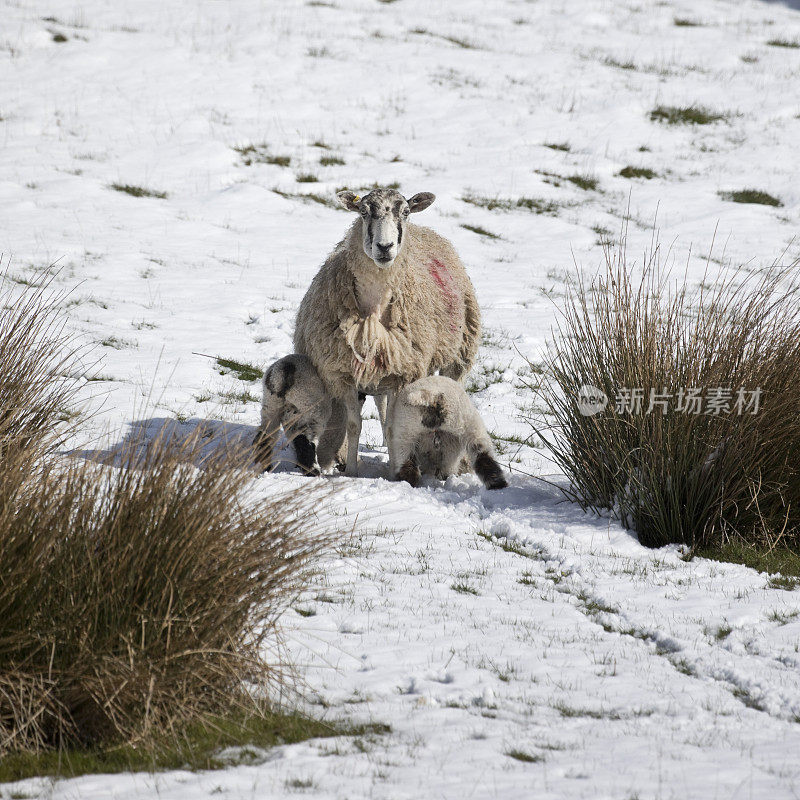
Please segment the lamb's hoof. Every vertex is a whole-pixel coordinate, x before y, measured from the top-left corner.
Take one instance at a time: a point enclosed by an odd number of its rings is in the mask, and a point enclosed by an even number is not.
[[[506,488],[508,485],[501,468],[497,461],[488,453],[484,451],[477,456],[474,466],[476,472],[483,482],[487,489],[492,490]]]
[[[340,460],[336,460],[335,467],[338,472],[343,473],[344,473],[346,469],[346,465],[344,461]]]

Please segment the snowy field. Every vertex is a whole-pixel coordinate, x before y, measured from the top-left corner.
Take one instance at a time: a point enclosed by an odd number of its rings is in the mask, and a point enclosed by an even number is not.
[[[251,437],[258,419],[259,386],[219,372],[210,354],[263,366],[290,351],[294,315],[307,284],[353,218],[332,204],[335,189],[397,183],[405,196],[431,190],[438,201],[418,219],[454,241],[476,287],[484,319],[483,345],[468,384],[511,474],[509,489],[487,493],[473,475],[417,488],[387,482],[378,421],[368,402],[360,479],[332,478],[342,490],[329,516],[343,530],[357,530],[285,622],[289,646],[304,675],[311,711],[331,718],[388,723],[392,733],[364,741],[322,740],[284,747],[221,771],[86,777],[57,783],[35,780],[0,787],[0,797],[107,798],[436,798],[749,799],[800,798],[800,591],[773,589],[767,576],[736,565],[680,560],[677,548],[649,551],[613,522],[584,515],[536,476],[554,477],[546,450],[521,445],[530,430],[521,418],[536,400],[526,388],[575,265],[590,276],[601,262],[601,241],[617,238],[629,208],[629,253],[639,257],[657,224],[666,258],[696,283],[728,264],[750,270],[799,258],[800,57],[800,39],[800,11],[756,1],[464,0],[449,3],[426,0],[171,0],[0,0],[0,249],[9,280],[35,284],[54,263],[74,330],[97,345],[100,379],[86,384],[87,436],[94,448],[153,433],[165,418],[207,428],[211,447],[226,436]],[[722,118],[708,125],[667,125],[649,118],[656,106],[703,106]],[[304,482],[287,466],[258,480],[265,495]],[[732,203],[724,192],[761,190],[781,200],[780,207]],[[652,179],[620,177],[625,167],[652,169]],[[112,186],[144,188],[142,197]]]

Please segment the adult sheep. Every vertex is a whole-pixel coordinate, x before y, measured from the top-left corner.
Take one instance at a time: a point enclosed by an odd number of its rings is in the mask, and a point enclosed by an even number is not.
[[[430,207],[436,196],[422,192],[408,199],[394,189],[378,188],[361,198],[348,190],[337,194],[342,206],[360,215],[315,276],[300,305],[297,316],[294,340],[295,352],[308,356],[332,397],[345,407],[347,444],[346,475],[356,476],[363,399],[366,394],[378,396],[384,422],[386,397],[415,380],[436,372],[460,381],[473,365],[480,338],[480,314],[474,289],[451,242],[429,229],[409,223],[408,216]],[[385,427],[384,439],[391,440]]]

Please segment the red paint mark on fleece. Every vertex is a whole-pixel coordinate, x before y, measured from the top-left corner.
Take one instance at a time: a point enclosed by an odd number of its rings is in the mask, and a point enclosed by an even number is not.
[[[460,316],[461,296],[451,274],[445,265],[437,259],[432,259],[427,266],[430,274],[443,296],[447,307],[450,328],[453,333],[457,332],[460,326]]]

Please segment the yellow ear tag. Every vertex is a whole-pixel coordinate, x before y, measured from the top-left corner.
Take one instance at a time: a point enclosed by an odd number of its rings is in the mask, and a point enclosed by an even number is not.
[[[353,199],[353,202],[359,202],[361,198],[361,197],[356,195]]]

